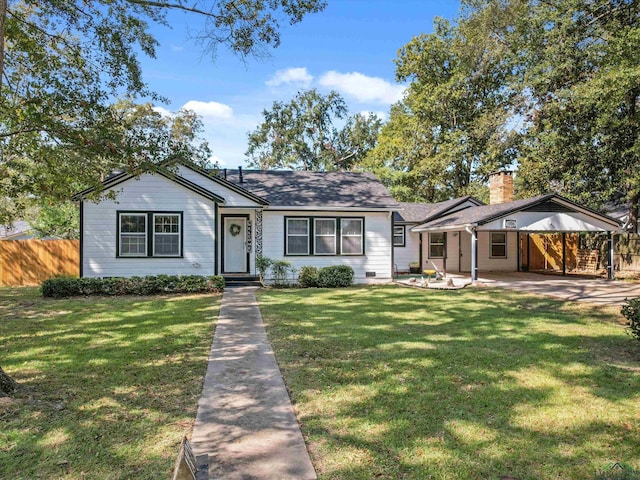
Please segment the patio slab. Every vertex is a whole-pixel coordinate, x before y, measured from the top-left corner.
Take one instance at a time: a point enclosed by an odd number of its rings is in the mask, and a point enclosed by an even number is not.
[[[488,286],[512,289],[537,294],[550,296],[567,300],[585,302],[604,305],[622,305],[626,298],[640,297],[640,283],[634,282],[610,280],[598,278],[589,278],[574,276],[562,276],[520,272],[520,273],[481,273],[478,282],[478,286]]]
[[[396,283],[417,288],[446,289],[459,289],[468,286],[477,287],[495,287],[511,289],[531,293],[550,296],[566,300],[585,302],[604,305],[622,305],[627,298],[640,297],[640,282],[610,280],[599,278],[590,278],[573,275],[565,276],[540,274],[527,272],[481,272],[477,282],[473,285],[470,277],[457,274],[447,274],[443,281],[426,283],[419,278],[413,281],[407,278],[396,280]],[[447,280],[452,280],[452,286],[447,286]]]
[[[192,437],[192,443],[195,454],[209,454],[209,474],[211,479],[242,480],[256,479],[311,480],[316,477],[282,377],[265,330],[255,296],[256,287],[244,286],[225,289],[221,306]]]

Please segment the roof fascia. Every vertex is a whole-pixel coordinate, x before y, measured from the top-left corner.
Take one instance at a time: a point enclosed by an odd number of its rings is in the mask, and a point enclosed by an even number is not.
[[[539,199],[538,201],[523,205],[523,206],[506,211],[478,221],[478,225],[483,225],[506,216],[540,204],[550,200],[553,200],[565,205],[573,208],[578,211],[578,212],[607,223],[612,224],[618,228],[622,227],[622,223],[615,219],[600,213],[588,207],[579,204],[556,194],[547,194]]]

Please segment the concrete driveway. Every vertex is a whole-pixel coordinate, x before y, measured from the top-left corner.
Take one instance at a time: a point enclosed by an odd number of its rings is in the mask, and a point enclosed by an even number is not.
[[[482,285],[512,289],[532,293],[551,296],[567,300],[587,302],[605,305],[622,305],[626,298],[640,297],[640,283],[627,281],[612,281],[604,279],[597,279],[574,276],[566,276],[546,275],[531,273],[486,273],[480,272],[478,283]]]

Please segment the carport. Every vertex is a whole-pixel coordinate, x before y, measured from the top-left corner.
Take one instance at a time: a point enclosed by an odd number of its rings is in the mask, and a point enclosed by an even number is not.
[[[413,227],[411,231],[429,234],[429,241],[438,234],[438,238],[443,238],[445,255],[443,269],[447,269],[447,256],[451,267],[459,272],[470,272],[472,281],[478,281],[478,272],[516,272],[522,270],[521,236],[533,233],[561,233],[564,246],[566,233],[578,233],[585,232],[606,234],[608,239],[608,279],[614,279],[613,261],[614,243],[614,233],[621,231],[621,225],[619,221],[556,194],[547,194],[526,199],[467,208]],[[470,259],[469,264],[464,263],[466,259]]]

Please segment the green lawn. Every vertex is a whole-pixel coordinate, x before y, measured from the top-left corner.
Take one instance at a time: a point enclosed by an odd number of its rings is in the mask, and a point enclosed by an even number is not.
[[[43,299],[34,288],[0,288],[0,366],[26,388],[16,399],[0,398],[0,479],[147,479],[170,478],[181,438],[191,431],[200,393],[220,297],[215,295],[107,298],[101,297],[59,300]]]
[[[495,289],[468,289],[452,292],[419,290],[388,286],[342,290],[267,290],[258,295],[263,316],[320,479],[497,479],[504,475],[524,479],[588,479],[612,462],[620,461],[640,470],[640,345],[625,334],[617,308],[590,307]]]

